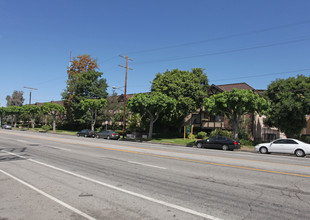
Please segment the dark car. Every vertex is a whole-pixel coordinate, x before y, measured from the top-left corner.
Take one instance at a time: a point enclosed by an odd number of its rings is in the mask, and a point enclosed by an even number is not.
[[[104,130],[106,131],[101,131],[101,132],[96,134],[96,138],[103,138],[112,139],[116,139],[116,140],[120,138],[120,137],[119,133],[118,133],[114,131],[108,130]]]
[[[241,147],[239,142],[223,136],[216,136],[205,139],[204,139],[196,141],[195,144],[198,148],[207,148],[214,149],[231,150],[238,149]]]
[[[77,133],[78,138],[79,136],[90,137],[95,137],[95,133],[91,130],[87,129],[84,129],[78,132]]]

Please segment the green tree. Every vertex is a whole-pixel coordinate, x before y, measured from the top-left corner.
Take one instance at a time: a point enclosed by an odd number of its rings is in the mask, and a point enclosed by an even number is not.
[[[300,136],[301,131],[306,125],[306,115],[310,113],[310,77],[300,75],[296,77],[298,78],[292,77],[285,79],[279,79],[273,82],[269,85],[267,90],[265,94],[266,98],[270,101],[271,105],[270,111],[268,112],[267,119],[264,121],[267,125],[276,127],[286,134],[287,137],[296,137]]]
[[[21,113],[21,108],[20,106],[16,106],[12,105],[12,106],[7,107],[5,111],[6,111],[6,115],[9,116],[10,116],[11,124],[12,126],[16,127],[16,123],[18,118],[19,118],[19,116]]]
[[[140,114],[143,118],[143,116],[147,115],[149,119],[149,131],[148,138],[152,140],[153,127],[154,123],[158,120],[159,116],[164,115],[168,115],[172,114],[175,110],[177,104],[176,100],[164,94],[156,92],[154,92],[149,94],[145,93],[136,94],[135,96],[129,99],[128,103],[128,107],[132,113]]]
[[[0,117],[1,127],[2,127],[4,116],[5,118],[6,112],[6,108],[4,107],[0,107]]]
[[[52,117],[53,122],[52,123],[53,131],[56,132],[56,123],[57,117],[60,117],[65,111],[65,107],[56,103],[43,103],[41,107],[43,114],[46,114],[52,116]]]
[[[114,91],[113,94],[111,96],[107,97],[107,105],[102,108],[99,112],[98,120],[112,122],[112,129],[116,129],[116,122],[118,121],[122,121],[123,115],[123,104],[118,101],[118,96]],[[118,113],[121,113],[121,117],[120,118]]]
[[[23,107],[22,105],[21,111],[25,118],[30,119],[33,130],[34,129],[35,121],[35,119],[36,115],[40,113],[41,109],[36,105],[24,105]]]
[[[15,90],[12,95],[13,96],[9,96],[9,95],[6,97],[7,103],[8,108],[10,106],[22,106],[24,101],[23,95],[23,91],[17,91]]]
[[[173,123],[175,127],[181,128],[183,124],[185,117],[192,111],[197,111],[202,105],[203,98],[207,96],[208,84],[208,79],[202,68],[195,68],[190,71],[184,71],[176,69],[169,71],[164,72],[163,74],[159,73],[157,74],[152,83],[152,92],[159,92],[177,100],[177,106],[172,119],[171,117],[170,123]],[[163,118],[166,120],[168,118]]]
[[[97,99],[106,98],[108,94],[106,91],[108,86],[105,79],[101,78],[104,73],[96,71],[98,70],[97,60],[93,59],[88,55],[81,55],[74,59],[71,65],[68,70],[68,75],[67,86],[62,95],[63,100],[65,100],[65,106],[67,109],[67,117],[71,123],[76,123],[85,124],[87,120],[86,114],[80,107],[80,102],[85,99]]]
[[[102,98],[103,99],[85,99],[80,103],[81,105],[82,110],[89,111],[91,116],[91,130],[94,131],[95,125],[96,123],[98,110],[103,108],[107,103],[107,100]]]
[[[268,108],[268,102],[262,97],[261,97],[256,93],[252,91],[248,90],[242,90],[234,89],[231,91],[226,91],[212,96],[204,99],[204,105],[207,111],[208,112],[214,115],[219,115],[226,116],[230,121],[233,126],[234,136],[235,139],[238,139],[238,131],[242,116],[246,114],[253,113],[263,114]]]

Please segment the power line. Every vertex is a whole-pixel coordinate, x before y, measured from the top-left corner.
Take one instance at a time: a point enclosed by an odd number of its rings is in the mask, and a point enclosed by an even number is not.
[[[277,75],[291,73],[297,72],[310,71],[310,68],[306,68],[308,69],[303,69],[288,71],[275,73],[261,74],[256,75],[244,76],[239,77],[231,78],[222,79],[212,80],[212,82],[221,81],[225,81],[241,79],[251,78],[262,77],[273,75]]]
[[[234,34],[229,35],[216,38],[212,38],[204,40],[199,41],[195,41],[186,43],[179,44],[163,47],[154,48],[137,51],[129,52],[129,54],[134,54],[150,52],[162,50],[175,48],[182,47],[190,45],[199,44],[207,42],[209,42],[221,40],[228,39],[236,37],[250,35],[259,33],[272,31],[285,28],[296,26],[304,24],[310,23],[310,20],[305,20],[303,21],[297,22],[273,27],[257,30],[245,32]]]
[[[273,43],[257,46],[248,47],[244,48],[228,50],[216,52],[209,53],[197,55],[181,57],[177,58],[172,58],[155,60],[151,61],[141,62],[135,63],[138,64],[144,64],[151,63],[166,62],[180,60],[187,59],[196,58],[200,57],[218,55],[232,53],[243,51],[246,51],[256,49],[265,48],[282,45],[296,43],[310,40],[310,36],[306,38],[301,39],[286,41],[277,43]]]

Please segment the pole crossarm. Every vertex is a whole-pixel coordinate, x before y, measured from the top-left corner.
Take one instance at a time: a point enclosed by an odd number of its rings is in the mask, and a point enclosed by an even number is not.
[[[29,89],[30,93],[29,98],[29,105],[31,105],[31,91],[34,90],[39,90],[37,88],[33,88],[25,86],[24,87],[24,88]]]

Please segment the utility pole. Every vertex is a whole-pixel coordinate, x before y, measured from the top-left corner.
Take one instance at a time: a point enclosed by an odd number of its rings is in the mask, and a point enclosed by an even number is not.
[[[31,91],[33,90],[37,90],[37,88],[33,88],[24,86],[24,88],[29,89],[30,93],[29,100],[29,105],[31,105]]]
[[[126,66],[119,65],[119,66],[124,68],[126,69],[125,76],[125,81],[124,96],[124,104],[123,119],[123,135],[125,135],[125,130],[126,124],[125,126],[126,117],[125,119],[126,115],[125,117],[126,107],[126,97],[127,93],[126,95],[127,89],[127,71],[128,69],[133,70],[133,69],[128,67],[128,60],[134,61],[132,59],[128,58],[128,56],[125,57],[121,55],[119,56],[126,59]]]

